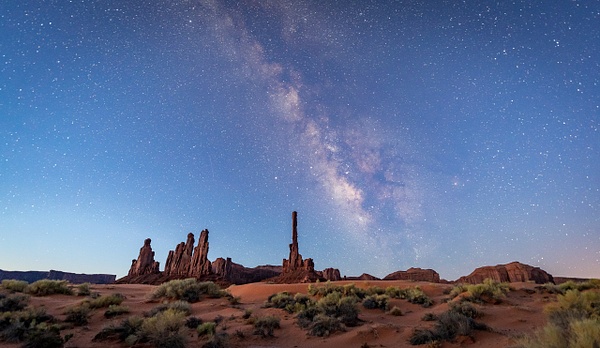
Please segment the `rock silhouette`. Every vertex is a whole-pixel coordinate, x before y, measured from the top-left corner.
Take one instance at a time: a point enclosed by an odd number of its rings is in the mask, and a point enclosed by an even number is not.
[[[532,281],[538,284],[550,283],[554,283],[554,280],[552,276],[542,269],[518,262],[512,262],[508,264],[492,266],[486,266],[475,269],[472,273],[467,276],[463,276],[456,281],[458,283],[465,283],[476,284],[481,283],[486,279],[491,279],[497,282],[525,282]]]

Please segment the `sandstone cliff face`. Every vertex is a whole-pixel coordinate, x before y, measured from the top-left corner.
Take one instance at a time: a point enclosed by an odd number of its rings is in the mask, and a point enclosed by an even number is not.
[[[316,273],[324,279],[330,281],[335,281],[342,280],[339,269],[331,268],[327,268],[322,271]]]
[[[234,284],[245,284],[255,282],[259,282],[263,280],[279,276],[282,270],[281,266],[260,266],[252,268],[248,268],[236,263],[232,262],[230,257],[226,259],[218,258],[212,262],[212,272],[220,278],[227,282]]]
[[[456,282],[459,283],[466,283],[475,284],[482,283],[485,279],[489,278],[497,282],[525,282],[532,281],[538,284],[551,283],[555,282],[552,276],[540,268],[516,262],[502,265],[480,267],[473,271],[470,275],[459,278]]]
[[[154,261],[154,256],[155,254],[151,247],[151,239],[149,238],[144,241],[144,246],[140,250],[137,260],[132,260],[132,264],[130,269],[128,273],[128,276],[132,277],[159,273],[159,262]]]
[[[208,259],[208,255],[209,247],[208,239],[209,231],[206,229],[201,232],[199,239],[198,245],[193,251],[193,255],[191,263],[191,267],[189,275],[193,276],[198,278],[204,275],[208,275],[212,273],[211,263]]]
[[[187,241],[185,243],[181,243],[176,247],[175,251],[170,250],[166,261],[164,273],[169,276],[186,276],[190,274],[190,269],[194,244],[195,239],[193,234],[189,233],[187,237]]]
[[[420,281],[424,281],[436,283],[440,283],[440,278],[439,274],[435,271],[431,269],[411,268],[405,271],[400,271],[394,272],[390,274],[383,278],[383,280],[403,280]]]

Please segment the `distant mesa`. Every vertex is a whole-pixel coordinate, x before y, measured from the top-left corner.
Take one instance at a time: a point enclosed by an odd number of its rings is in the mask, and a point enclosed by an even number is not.
[[[381,280],[381,279],[372,275],[365,273],[364,273],[359,276],[352,276],[344,277],[344,280]]]
[[[405,271],[400,271],[394,272],[384,277],[383,280],[402,280],[419,281],[423,281],[435,283],[440,283],[440,278],[439,274],[435,271],[431,269],[411,268]]]
[[[46,271],[8,271],[0,270],[0,281],[6,279],[11,279],[27,281],[29,283],[44,279],[55,280],[65,280],[74,284],[88,283],[97,284],[109,284],[114,282],[116,278],[116,275],[104,274],[79,274],[54,270]]]
[[[554,277],[540,268],[517,262],[512,262],[507,264],[492,266],[486,266],[475,269],[472,273],[467,276],[462,277],[455,281],[457,283],[463,283],[476,284],[481,283],[486,279],[491,279],[497,282],[534,282],[538,284],[550,283],[554,283]]]

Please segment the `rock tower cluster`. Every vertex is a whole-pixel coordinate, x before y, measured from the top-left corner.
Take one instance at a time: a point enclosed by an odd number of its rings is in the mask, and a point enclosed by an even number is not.
[[[200,234],[198,245],[194,248],[195,237],[193,233],[188,233],[186,242],[179,243],[175,250],[169,251],[164,270],[162,276],[172,279],[191,277],[199,278],[203,276],[212,274],[211,262],[207,259],[209,246],[208,241],[208,230],[204,229]],[[133,260],[128,276],[128,278],[152,274],[159,274],[159,262],[154,261],[154,253],[150,245],[151,241],[148,237],[145,241],[137,260]]]
[[[209,248],[208,237],[209,232],[205,229],[200,234],[198,245],[194,248],[195,237],[193,233],[188,233],[186,242],[178,244],[176,249],[169,252],[165,266],[164,275],[171,277],[194,277],[198,278],[204,275],[208,275],[212,273],[211,263],[208,259],[208,252]]]

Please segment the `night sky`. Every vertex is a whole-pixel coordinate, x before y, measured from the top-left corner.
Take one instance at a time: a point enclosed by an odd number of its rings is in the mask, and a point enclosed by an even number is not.
[[[0,2],[0,268],[7,270],[48,270],[125,275],[148,236],[162,268],[169,252],[191,232],[210,231],[210,260],[226,256],[243,265],[278,264],[288,255],[291,238],[291,212],[297,210],[300,254],[313,258],[317,269],[336,267],[345,275],[371,274],[381,276],[411,267],[433,268],[445,279],[455,279],[480,266],[518,261],[540,267],[556,276],[600,277],[600,1],[220,1],[216,0],[164,1],[18,1]]]

